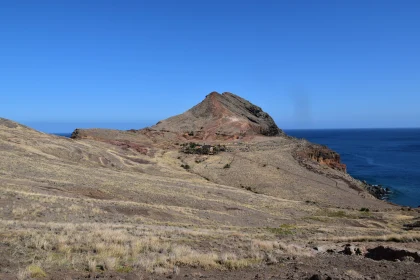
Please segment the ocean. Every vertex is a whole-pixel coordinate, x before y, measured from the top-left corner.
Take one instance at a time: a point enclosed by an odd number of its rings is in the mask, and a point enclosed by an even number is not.
[[[361,180],[365,180],[370,184],[376,184],[388,187],[393,191],[388,200],[398,204],[414,207],[420,206],[420,129],[330,129],[326,130],[284,130],[288,135],[300,138],[304,138],[312,142],[325,145],[341,154],[341,161],[347,165],[347,172],[354,177]],[[71,133],[57,133],[56,135],[70,137]]]
[[[288,135],[300,138],[304,138],[312,142],[325,145],[334,150],[340,154],[342,162],[347,165],[347,172],[354,177],[361,180],[366,180],[368,183],[381,185],[385,187],[389,187],[392,191],[389,201],[402,205],[414,207],[420,206],[420,129],[332,129],[330,130],[284,130]]]
[[[54,135],[61,136],[65,137],[70,138],[72,133],[51,133]]]

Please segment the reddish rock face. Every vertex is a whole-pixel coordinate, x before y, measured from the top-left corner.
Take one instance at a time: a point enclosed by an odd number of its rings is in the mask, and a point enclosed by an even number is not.
[[[226,92],[222,94],[216,92],[212,92],[200,103],[184,113],[164,120],[151,127],[151,129],[161,131],[168,131],[178,133],[194,139],[235,139],[255,135],[276,136],[284,134],[277,126],[272,118],[259,107],[240,97],[231,93]]]
[[[305,146],[298,149],[295,154],[298,159],[301,160],[309,159],[318,162],[319,164],[328,166],[334,169],[346,172],[346,164],[341,163],[341,159],[339,154],[325,146],[313,144],[309,144]]]
[[[256,136],[286,136],[277,126],[272,118],[259,107],[236,95],[227,92],[220,94],[216,92],[212,92],[201,102],[184,113],[164,120],[149,128],[129,131],[134,135],[121,134],[114,131],[98,130],[75,130],[71,138],[78,139],[85,138],[109,143],[125,149],[130,149],[146,155],[150,152],[150,145],[154,145],[168,141],[178,142],[199,142],[203,140],[211,141],[222,141],[238,139],[249,140]],[[300,145],[294,152],[294,157],[303,164],[307,159],[334,169],[346,172],[346,165],[341,162],[340,155],[327,147],[306,142]]]

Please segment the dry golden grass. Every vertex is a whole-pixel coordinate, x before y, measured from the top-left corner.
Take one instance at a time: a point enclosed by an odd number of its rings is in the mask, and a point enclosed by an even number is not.
[[[404,232],[402,233],[389,234],[379,235],[369,235],[347,236],[343,236],[339,237],[337,236],[324,238],[320,240],[339,242],[370,242],[374,241],[391,242],[389,241],[396,242],[420,242],[420,232]]]
[[[9,148],[0,150],[0,200],[1,204],[0,237],[8,246],[1,247],[0,253],[6,257],[20,280],[29,277],[42,277],[52,271],[108,271],[129,272],[133,270],[144,270],[157,274],[168,273],[179,274],[183,266],[199,267],[203,269],[239,269],[265,263],[277,263],[285,256],[311,257],[314,252],[307,244],[308,240],[345,241],[396,241],[409,242],[419,240],[419,234],[402,232],[403,224],[416,217],[416,213],[400,212],[380,201],[360,199],[357,193],[348,192],[342,184],[318,174],[305,170],[290,158],[289,147],[282,142],[270,141],[250,145],[250,149],[262,149],[255,152],[241,152],[241,145],[231,145],[234,152],[215,156],[199,164],[191,162],[192,170],[187,171],[179,167],[178,151],[153,147],[155,156],[140,155],[136,152],[93,140],[76,141],[53,137],[20,128],[13,133],[0,128],[0,145]],[[263,182],[256,190],[263,192],[258,194],[236,185],[237,182],[250,186]],[[334,202],[342,207],[341,202],[358,204],[347,209],[334,208]],[[359,212],[359,204],[372,209],[369,215]],[[209,182],[201,177],[209,175],[213,181],[226,185]],[[230,168],[222,169],[226,162],[230,162]],[[127,157],[139,160],[127,163]],[[185,156],[185,163],[195,160]],[[373,212],[374,207],[380,208],[382,212]],[[9,141],[11,137],[18,138],[17,142]],[[283,169],[275,168],[274,161]],[[123,133],[125,138],[130,139],[129,134]],[[142,160],[148,160],[148,164],[141,164]],[[264,167],[265,161],[272,162]],[[331,200],[332,204],[322,205]]]
[[[19,260],[23,266],[37,256],[38,266],[48,268],[59,267],[66,269],[84,270],[94,272],[99,270],[124,271],[140,268],[153,273],[161,273],[175,270],[180,266],[187,266],[200,267],[204,269],[237,269],[261,263],[267,253],[282,254],[286,251],[286,246],[274,241],[253,240],[250,236],[242,234],[245,243],[249,242],[250,246],[246,254],[233,252],[193,249],[190,245],[184,244],[186,239],[192,245],[200,242],[202,237],[207,236],[216,237],[229,236],[230,231],[223,232],[219,229],[212,230],[208,229],[198,235],[200,229],[193,230],[184,228],[160,227],[158,233],[155,227],[114,225],[58,223],[19,223],[3,221],[3,225],[8,225],[10,232],[14,232],[5,239],[19,251],[24,252],[27,258]],[[31,273],[35,273],[35,267],[31,266]],[[233,238],[237,238],[237,234],[232,234]],[[272,262],[276,257],[271,257]]]
[[[28,270],[26,269],[19,269],[17,273],[17,275],[16,275],[18,280],[24,280],[28,279],[30,274]]]
[[[47,275],[43,269],[38,265],[32,264],[27,267],[27,269],[28,275],[33,278],[43,278],[47,276]]]

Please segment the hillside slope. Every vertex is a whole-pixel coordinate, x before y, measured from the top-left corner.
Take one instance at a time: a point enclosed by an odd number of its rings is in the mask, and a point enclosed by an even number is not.
[[[357,279],[361,275],[372,277],[377,274],[392,279],[414,279],[420,272],[415,253],[419,248],[420,233],[416,228],[420,215],[416,210],[401,209],[372,197],[365,191],[350,187],[352,178],[341,170],[332,168],[325,160],[307,158],[304,165],[292,155],[310,144],[283,135],[272,137],[255,135],[244,142],[240,139],[219,141],[226,148],[215,154],[184,153],[192,140],[177,133],[148,129],[137,131],[91,130],[77,130],[72,139],[45,134],[6,119],[0,120],[0,279],[21,279],[45,277],[49,279],[75,279],[99,277],[105,279],[162,279],[185,276],[195,279],[202,276],[211,279],[254,279],[257,273],[263,278],[292,279],[306,279],[321,272],[334,278],[349,275],[347,279]],[[371,257],[393,260],[396,249],[398,259],[406,262],[390,263],[392,270]],[[352,242],[353,249],[345,249],[348,242]],[[381,249],[381,245],[391,248],[388,252]],[[371,211],[359,211],[363,207]]]
[[[156,125],[146,129],[125,131],[97,129],[77,130],[73,133],[72,138],[81,140],[88,139],[106,143],[147,154],[158,148],[167,151],[166,157],[171,157],[172,169],[187,164],[190,168],[190,172],[215,183],[231,186],[281,198],[304,201],[313,201],[329,205],[356,208],[364,207],[377,208],[389,207],[391,206],[372,197],[365,189],[361,182],[355,180],[347,174],[345,165],[341,162],[338,154],[325,147],[289,137],[280,130],[269,115],[259,107],[231,93],[223,93],[211,92],[203,101],[184,113],[161,121]],[[195,152],[183,153],[182,145],[206,145],[224,145],[228,148],[223,152],[216,155],[200,155]],[[223,168],[227,163],[230,168]]]

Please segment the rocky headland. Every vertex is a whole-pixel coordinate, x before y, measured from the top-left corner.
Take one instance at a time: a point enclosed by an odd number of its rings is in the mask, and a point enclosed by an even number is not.
[[[0,279],[27,279],[31,278],[64,279],[99,278],[106,279],[398,279],[419,279],[420,210],[400,207],[381,200],[384,191],[378,186],[372,186],[351,177],[337,153],[324,146],[287,136],[261,108],[234,94],[212,92],[200,103],[184,113],[164,120],[149,128],[124,131],[104,129],[75,129],[71,139],[45,134],[6,119],[0,119],[0,242]]]

